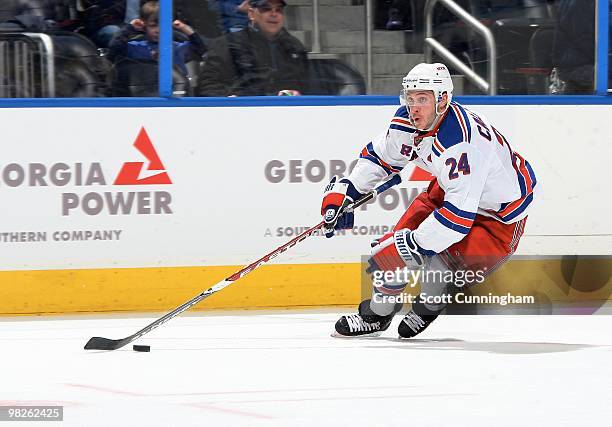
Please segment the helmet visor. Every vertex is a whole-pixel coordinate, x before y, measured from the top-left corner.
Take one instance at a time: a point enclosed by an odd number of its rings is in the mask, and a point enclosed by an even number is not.
[[[432,91],[412,90],[408,91],[404,90],[400,90],[400,97],[403,104],[409,107],[421,107],[430,105],[431,106],[435,105],[433,93]]]

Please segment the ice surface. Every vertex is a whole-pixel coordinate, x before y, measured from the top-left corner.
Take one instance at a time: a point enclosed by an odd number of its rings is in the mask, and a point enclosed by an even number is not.
[[[184,316],[174,319],[135,343],[151,345],[151,353],[135,353],[130,345],[112,352],[82,350],[89,337],[123,338],[154,320],[158,314],[142,317],[11,318],[0,322],[1,373],[0,378],[0,405],[65,405],[63,426],[368,426],[400,425],[415,427],[449,425],[454,426],[609,425],[612,414],[612,316],[447,316],[439,318],[418,340],[402,341],[396,340],[397,319],[383,337],[368,339],[338,339],[329,336],[339,312],[269,312],[247,311],[240,313]]]

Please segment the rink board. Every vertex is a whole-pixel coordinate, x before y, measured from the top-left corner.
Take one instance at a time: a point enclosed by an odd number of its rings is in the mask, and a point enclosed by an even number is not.
[[[216,108],[103,108],[3,109],[3,155],[0,161],[0,196],[4,206],[0,231],[0,314],[164,310],[179,304],[285,242],[317,222],[321,192],[331,175],[346,173],[362,147],[383,130],[395,110],[394,106]],[[612,107],[588,105],[507,106],[474,106],[474,110],[487,116],[506,137],[514,148],[531,162],[538,179],[538,201],[533,207],[518,254],[531,256],[572,255],[610,255],[612,232],[607,213],[612,210],[612,202],[605,194],[612,122],[600,119],[611,115]],[[368,253],[370,240],[391,228],[411,201],[427,184],[427,176],[409,166],[403,173],[406,181],[357,213],[357,228],[331,240],[316,235],[283,254],[275,261],[201,304],[202,308],[278,307],[354,304],[359,299],[360,258]],[[531,283],[546,281],[547,261],[529,261]]]
[[[238,270],[240,266],[213,266],[209,267],[172,267],[152,269],[112,269],[0,272],[0,280],[4,285],[0,297],[3,315],[53,313],[146,311],[166,311],[176,307]],[[303,307],[357,305],[369,290],[368,276],[364,275],[360,264],[301,264],[285,265],[281,264],[263,267],[203,301],[193,310],[222,309]],[[476,294],[493,293],[500,296],[510,291],[513,295],[535,296],[539,305],[552,304],[586,306],[596,309],[612,299],[611,261],[600,258],[576,260],[566,258],[543,260],[519,259],[511,261],[490,277],[484,285],[474,288]],[[535,313],[542,308],[534,306],[521,307]]]

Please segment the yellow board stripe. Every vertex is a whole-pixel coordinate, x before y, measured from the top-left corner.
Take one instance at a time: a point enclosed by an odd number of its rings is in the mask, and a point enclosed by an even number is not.
[[[243,266],[216,266],[212,267],[190,267],[17,271],[0,272],[0,315],[100,312],[122,312],[167,311],[185,302],[238,270]],[[369,293],[369,279],[361,273],[361,263],[340,264],[285,264],[264,266],[205,300],[193,309],[279,308],[305,306],[355,305]],[[569,257],[562,260],[511,260],[482,285],[473,288],[475,294],[483,293],[527,295],[544,295],[549,302],[612,301],[612,263],[607,259],[583,259],[576,261]]]
[[[244,266],[216,266],[210,267],[132,268],[120,269],[12,271],[0,272],[0,315],[124,311],[164,311],[178,306],[237,271]],[[359,301],[360,264],[310,264],[306,265],[270,265],[261,268],[203,301],[193,309],[222,308],[251,308],[353,304]]]

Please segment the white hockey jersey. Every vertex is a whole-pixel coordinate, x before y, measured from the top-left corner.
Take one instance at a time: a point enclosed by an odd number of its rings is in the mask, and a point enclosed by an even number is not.
[[[460,240],[468,233],[477,214],[491,217],[503,223],[513,223],[525,217],[533,200],[536,177],[529,163],[521,156],[512,150],[505,137],[485,118],[453,102],[435,129],[429,132],[419,131],[412,126],[406,107],[402,106],[398,109],[387,130],[363,149],[356,166],[348,177],[360,193],[367,193],[381,181],[391,175],[400,172],[411,160],[434,176],[445,193],[443,206],[433,211],[414,232],[415,241],[428,253],[439,253]]]

